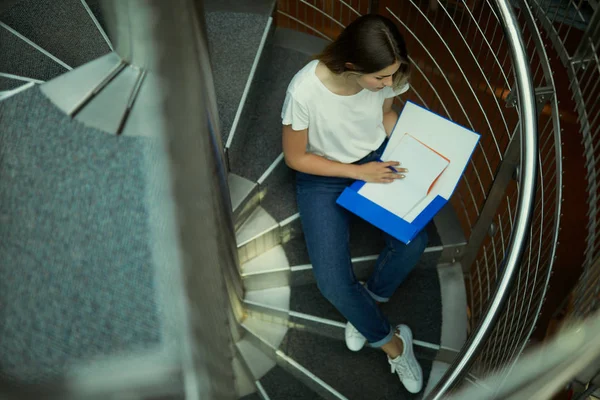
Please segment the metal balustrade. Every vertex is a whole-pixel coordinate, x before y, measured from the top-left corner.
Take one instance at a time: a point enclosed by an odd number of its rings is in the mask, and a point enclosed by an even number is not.
[[[597,2],[566,0],[530,0],[530,8],[546,36],[556,50],[558,56],[566,70],[570,83],[569,87],[577,116],[577,121],[584,151],[587,186],[587,232],[584,272],[575,291],[573,309],[569,312],[576,317],[583,317],[592,313],[600,307],[600,271],[595,263],[600,257],[600,237],[598,215],[598,209],[600,202],[599,183],[600,115],[600,8]]]

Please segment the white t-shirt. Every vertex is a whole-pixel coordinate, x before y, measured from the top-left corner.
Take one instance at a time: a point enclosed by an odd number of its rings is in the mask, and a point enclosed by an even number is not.
[[[335,94],[328,89],[316,75],[315,71],[319,60],[314,60],[301,69],[294,77],[288,87],[282,111],[283,125],[291,125],[293,130],[302,130],[308,128],[308,144],[307,151],[339,162],[348,163],[357,161],[379,147],[386,137],[386,133],[383,124],[383,104],[386,98],[390,98],[405,92],[410,88],[408,84],[395,92],[390,86],[376,92],[365,89],[353,96],[344,96]]]

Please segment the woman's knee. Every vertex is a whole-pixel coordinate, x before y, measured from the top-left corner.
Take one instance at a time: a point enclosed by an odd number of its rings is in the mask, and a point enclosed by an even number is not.
[[[333,304],[335,305],[344,298],[345,294],[349,292],[352,283],[345,280],[337,279],[332,279],[331,277],[326,279],[317,279],[317,286],[324,297]]]
[[[411,252],[422,253],[428,245],[428,236],[427,231],[423,230],[418,233],[408,245],[390,236],[387,242],[387,247],[393,252]]]

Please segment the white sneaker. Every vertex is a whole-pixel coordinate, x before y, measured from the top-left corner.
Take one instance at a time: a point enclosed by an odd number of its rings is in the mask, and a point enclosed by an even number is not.
[[[345,328],[345,341],[348,348],[352,351],[358,351],[362,349],[366,343],[366,338],[348,321]]]
[[[400,380],[408,391],[412,393],[417,393],[421,391],[423,384],[423,375],[421,367],[414,356],[412,332],[408,326],[402,324],[397,326],[398,333],[395,334],[404,342],[404,350],[403,354],[393,359],[388,358],[392,373],[396,372],[398,375]]]

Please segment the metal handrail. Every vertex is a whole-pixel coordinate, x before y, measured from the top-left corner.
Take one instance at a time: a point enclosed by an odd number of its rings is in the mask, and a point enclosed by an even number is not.
[[[504,268],[498,279],[499,283],[491,297],[488,307],[483,318],[461,350],[455,361],[441,380],[429,395],[427,399],[436,400],[442,399],[459,381],[467,373],[470,366],[476,359],[500,316],[504,306],[510,295],[512,284],[519,268],[522,255],[527,243],[534,203],[536,186],[538,152],[537,145],[537,122],[534,91],[526,50],[516,17],[508,0],[495,0],[498,11],[510,49],[518,91],[518,102],[520,111],[521,149],[519,196],[516,215],[510,242],[504,261]]]
[[[554,338],[533,348],[516,362],[507,380],[504,371],[496,371],[475,385],[467,385],[452,396],[451,399],[475,399],[479,400],[506,399],[516,400],[523,399],[549,399],[575,377],[589,369],[595,374],[598,367],[598,354],[600,354],[600,314],[596,313],[585,320],[572,322]],[[576,397],[582,399],[588,396]]]

